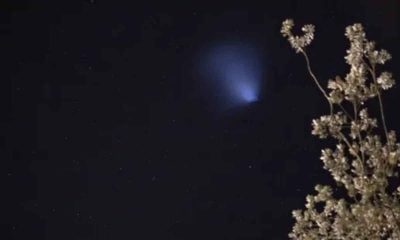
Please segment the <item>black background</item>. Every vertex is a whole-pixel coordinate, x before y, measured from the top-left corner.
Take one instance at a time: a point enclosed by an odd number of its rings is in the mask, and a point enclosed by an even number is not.
[[[291,210],[303,207],[305,197],[317,182],[331,183],[329,175],[323,171],[319,156],[320,148],[330,143],[311,136],[311,120],[326,112],[328,107],[306,72],[304,61],[279,34],[281,22],[290,16],[300,25],[311,23],[317,25],[316,39],[308,49],[313,67],[323,83],[338,74],[344,77],[348,70],[343,58],[348,45],[343,28],[357,21],[364,24],[368,37],[393,54],[393,60],[385,67],[399,77],[400,2],[395,0],[367,1],[266,1],[253,5],[249,2],[148,2],[95,0],[91,1],[3,1],[0,5],[0,83],[2,109],[0,131],[1,182],[5,183],[1,196],[4,209],[0,215],[4,239],[221,239],[286,239],[292,225]],[[202,50],[211,43],[230,41],[257,44],[265,59],[260,100],[255,103],[222,111],[216,107],[203,87],[202,74],[198,66]],[[389,128],[398,130],[398,114],[399,88],[395,87],[385,94],[384,100]]]

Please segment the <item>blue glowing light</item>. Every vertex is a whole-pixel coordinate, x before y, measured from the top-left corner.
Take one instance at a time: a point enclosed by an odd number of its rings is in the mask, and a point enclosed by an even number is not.
[[[223,105],[228,106],[244,104],[250,103],[258,100],[260,92],[261,76],[260,58],[255,49],[248,46],[243,46],[243,44],[225,44],[210,49],[206,58],[205,64],[207,75],[207,79],[209,79],[209,90],[215,94],[213,95],[218,95],[217,100]]]
[[[257,100],[257,96],[256,91],[250,84],[242,83],[244,82],[239,82],[237,86],[239,93],[239,95],[244,101],[249,102],[253,102]]]

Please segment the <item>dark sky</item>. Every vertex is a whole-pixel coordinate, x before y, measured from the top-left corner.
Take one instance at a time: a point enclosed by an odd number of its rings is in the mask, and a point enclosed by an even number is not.
[[[279,33],[281,23],[286,17],[294,18],[298,24],[314,23],[317,29],[316,38],[309,50],[313,68],[325,85],[327,79],[338,74],[344,76],[348,70],[343,58],[348,45],[343,33],[346,26],[356,22],[364,23],[369,39],[373,39],[395,56],[387,68],[399,77],[400,2],[395,0],[367,1],[315,1],[293,0],[265,1],[261,4],[210,1],[193,2],[143,3],[98,0],[76,1],[1,1],[0,6],[1,112],[0,139],[1,179],[6,183],[1,195],[4,209],[1,215],[2,239],[47,239],[51,240],[106,239],[118,240],[219,239],[286,239],[292,225],[291,210],[303,207],[305,197],[317,182],[331,183],[329,175],[323,171],[319,158],[320,148],[329,144],[311,136],[311,121],[329,109],[307,74],[302,57],[294,52]],[[248,102],[237,100],[231,90],[231,81],[255,81],[257,88],[257,101]],[[400,90],[397,86],[384,96],[389,128],[398,130],[400,117],[397,112]],[[223,58],[226,48],[240,50],[231,57]],[[230,79],[241,74],[248,79]],[[249,77],[256,70],[258,77]]]

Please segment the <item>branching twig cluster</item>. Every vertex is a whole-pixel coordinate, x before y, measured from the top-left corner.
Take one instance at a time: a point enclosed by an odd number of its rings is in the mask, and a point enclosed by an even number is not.
[[[387,129],[382,100],[382,92],[392,87],[395,83],[390,72],[377,70],[377,65],[382,65],[390,59],[391,55],[385,50],[377,50],[375,42],[367,40],[362,24],[355,24],[346,28],[345,35],[350,42],[350,46],[345,57],[346,62],[350,65],[350,72],[343,78],[339,76],[332,80],[328,80],[326,91],[312,71],[305,48],[313,41],[315,28],[313,25],[305,25],[301,30],[305,33],[301,36],[296,36],[291,32],[294,25],[293,20],[287,20],[282,23],[281,33],[286,38],[297,53],[301,53],[305,58],[308,70],[314,82],[329,104],[330,113],[312,121],[312,134],[322,139],[332,137],[337,143],[334,148],[326,148],[322,150],[320,159],[323,161],[324,169],[328,170],[338,185],[344,187],[347,195],[340,198],[336,197],[332,187],[328,186],[316,185],[317,195],[307,195],[305,209],[292,211],[296,222],[289,237],[293,239],[400,239],[400,188],[389,190],[389,179],[397,178],[400,164],[400,145],[397,141],[395,132]],[[374,98],[378,98],[380,113],[379,121],[370,115],[365,103]],[[385,142],[380,138],[379,127],[383,128]]]

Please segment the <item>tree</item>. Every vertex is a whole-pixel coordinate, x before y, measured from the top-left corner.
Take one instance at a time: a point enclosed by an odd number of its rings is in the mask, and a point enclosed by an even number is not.
[[[287,39],[294,50],[304,56],[309,74],[327,101],[330,110],[328,114],[312,121],[312,134],[317,136],[321,139],[332,138],[337,145],[330,148],[322,149],[320,158],[323,163],[323,168],[329,171],[338,187],[345,188],[344,195],[339,197],[337,192],[330,186],[317,184],[315,188],[316,194],[307,196],[305,210],[296,210],[292,212],[295,222],[289,237],[295,239],[400,239],[400,187],[393,186],[392,182],[400,177],[398,173],[400,162],[400,145],[396,140],[396,135],[394,131],[388,131],[385,121],[382,98],[383,91],[392,87],[395,83],[390,72],[377,70],[377,65],[382,65],[392,57],[385,49],[377,50],[375,42],[367,40],[362,24],[359,23],[346,27],[345,35],[350,42],[350,46],[345,57],[346,63],[350,65],[350,70],[344,78],[338,76],[333,80],[328,80],[326,91],[311,69],[309,59],[305,49],[313,41],[315,28],[313,25],[302,26],[303,36],[296,36],[291,32],[295,22],[289,19],[282,23],[281,34]],[[369,100],[378,98],[380,114],[379,121],[370,115],[367,107]]]

